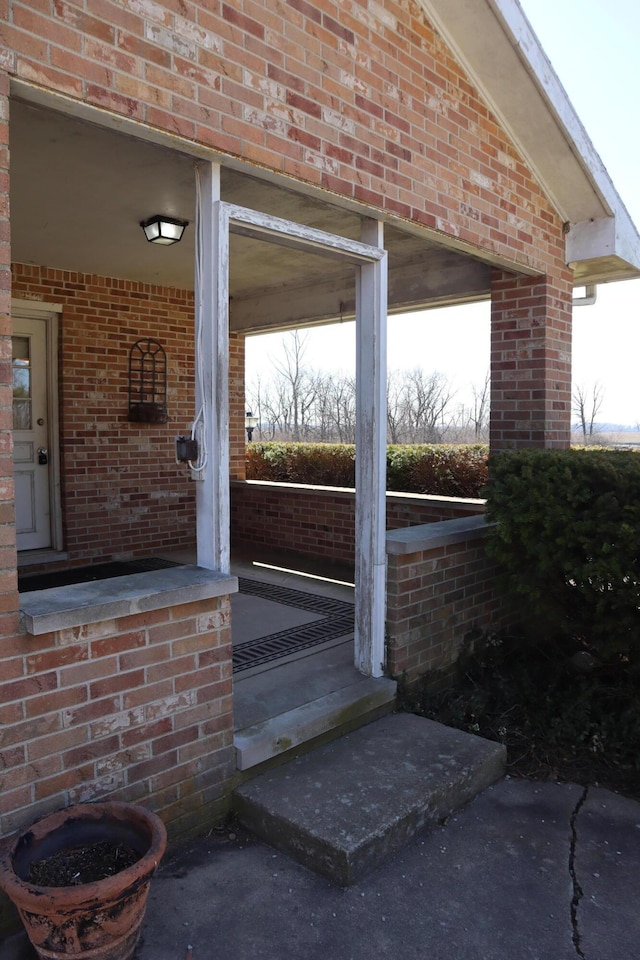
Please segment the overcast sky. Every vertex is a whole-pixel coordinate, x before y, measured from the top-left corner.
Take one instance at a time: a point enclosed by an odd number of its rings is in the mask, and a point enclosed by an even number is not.
[[[640,161],[640,127],[637,101],[640,94],[640,1],[634,0],[521,0],[521,5],[636,225],[640,225],[640,188],[637,181]],[[590,391],[595,383],[601,383],[605,398],[598,418],[604,422],[634,424],[640,421],[640,397],[638,370],[640,355],[640,280],[598,286],[597,305],[574,309],[574,382]],[[471,384],[481,385],[489,366],[489,303],[389,318],[389,369],[411,369],[417,366],[446,374],[462,401],[467,398]],[[350,371],[353,367],[354,345],[353,323],[307,331],[307,362],[317,369]],[[282,355],[281,334],[247,338],[247,385],[257,375],[268,376],[269,360]]]

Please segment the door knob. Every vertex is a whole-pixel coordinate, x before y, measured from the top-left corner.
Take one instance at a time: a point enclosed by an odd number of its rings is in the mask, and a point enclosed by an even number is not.
[[[37,451],[38,455],[38,461],[39,465],[44,465],[48,464],[48,453],[47,449],[43,447],[39,447]]]

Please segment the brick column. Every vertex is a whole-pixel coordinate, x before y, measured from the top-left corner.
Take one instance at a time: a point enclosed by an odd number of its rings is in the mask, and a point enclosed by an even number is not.
[[[20,678],[23,668],[22,651],[15,638],[18,627],[17,559],[15,533],[12,437],[11,263],[9,217],[9,76],[0,71],[0,682]],[[26,747],[7,736],[6,731],[13,724],[24,723],[24,704],[19,700],[9,703],[4,696],[0,696],[0,767],[2,771],[0,793],[2,798],[12,791],[15,779],[7,769],[15,763],[22,764],[26,761]],[[3,893],[0,897],[0,940],[8,930],[17,928],[19,921],[15,910]]]
[[[560,271],[558,276],[522,278],[495,269],[492,279],[491,342],[491,414],[490,441],[492,450],[530,447],[565,448],[570,445],[571,408],[571,363],[572,279],[569,270]]]
[[[15,531],[12,431],[12,366],[11,275],[9,209],[9,76],[0,72],[0,616],[8,615],[5,620],[0,620],[0,652],[3,644],[2,638],[16,630],[18,601],[16,570],[17,562]]]
[[[245,456],[246,433],[245,425],[245,336],[235,333],[230,333],[229,342],[229,406],[230,478],[243,481],[246,477]]]

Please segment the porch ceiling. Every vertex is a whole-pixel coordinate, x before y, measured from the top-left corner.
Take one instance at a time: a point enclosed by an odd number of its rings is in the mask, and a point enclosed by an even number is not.
[[[12,257],[13,261],[193,290],[194,276],[196,176],[194,158],[183,153],[14,99],[10,113]],[[311,255],[232,235],[230,264],[231,328],[250,331],[329,321],[354,315],[354,267]],[[389,308],[396,311],[488,297],[490,265],[437,245],[429,239],[387,224],[384,243],[389,253]],[[360,238],[360,216],[355,212],[223,166],[222,195],[225,200],[353,239]],[[190,220],[181,243],[164,248],[145,241],[139,222],[158,213]]]

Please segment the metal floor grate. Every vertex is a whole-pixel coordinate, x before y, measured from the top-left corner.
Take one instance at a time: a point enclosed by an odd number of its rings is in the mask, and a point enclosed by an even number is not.
[[[321,620],[282,631],[235,646],[233,652],[233,668],[234,674],[352,633],[354,628],[354,605],[346,602],[239,577],[239,593],[256,596],[323,616]]]
[[[340,616],[351,612],[353,616],[353,604],[323,596],[305,593],[300,591],[263,582],[239,577],[239,589],[241,593],[257,596],[279,603],[303,609],[313,613]]]

